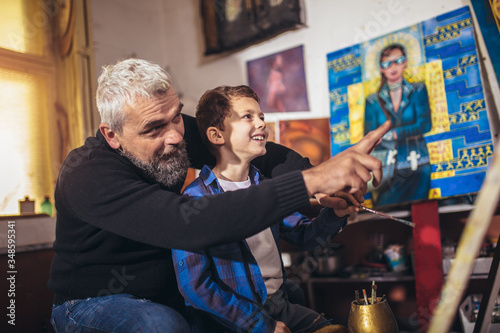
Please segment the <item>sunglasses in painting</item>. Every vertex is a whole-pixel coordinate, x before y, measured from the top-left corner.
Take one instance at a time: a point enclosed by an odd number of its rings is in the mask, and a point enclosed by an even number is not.
[[[394,60],[390,61],[384,61],[380,63],[380,67],[383,69],[386,69],[390,67],[392,63],[399,64],[397,65],[404,63],[404,62],[406,59],[406,57],[404,55]]]

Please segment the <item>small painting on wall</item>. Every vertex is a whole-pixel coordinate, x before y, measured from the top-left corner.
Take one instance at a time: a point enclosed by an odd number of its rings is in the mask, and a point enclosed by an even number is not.
[[[319,119],[287,120],[279,122],[279,131],[280,135],[279,139],[279,143],[294,150],[303,156],[308,157],[313,165],[317,165],[330,158],[330,139],[329,118],[321,118]]]
[[[303,55],[303,46],[299,46],[294,48],[253,60],[247,62],[248,79],[249,85],[257,93],[261,100],[261,108],[264,113],[281,112],[286,112],[309,111],[309,109]]]
[[[277,121],[271,122],[267,122],[266,120],[266,126],[268,130],[268,136],[267,141],[269,141],[277,143],[279,142],[279,132],[277,131],[279,124],[278,125]]]

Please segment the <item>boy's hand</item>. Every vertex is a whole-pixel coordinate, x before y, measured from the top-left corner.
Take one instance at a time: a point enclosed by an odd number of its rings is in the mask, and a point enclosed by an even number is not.
[[[277,321],[276,324],[275,328],[274,333],[291,333],[291,331],[289,329],[283,322]]]
[[[369,154],[380,141],[382,137],[391,129],[391,122],[387,121],[375,130],[369,133],[355,145],[337,154],[328,160],[315,167],[309,169],[302,172],[307,190],[310,196],[322,193],[329,195],[343,191],[352,194],[362,190],[373,177],[373,185],[377,187],[382,178],[382,162]]]

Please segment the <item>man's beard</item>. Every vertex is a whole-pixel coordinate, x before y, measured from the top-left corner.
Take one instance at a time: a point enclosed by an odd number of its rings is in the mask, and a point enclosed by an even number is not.
[[[181,141],[178,145],[172,146],[170,150],[161,154],[156,154],[151,161],[145,163],[124,148],[120,153],[127,158],[137,167],[145,172],[147,176],[153,179],[165,187],[172,187],[183,183],[185,179],[189,165],[189,161],[186,149],[186,145],[184,141]]]

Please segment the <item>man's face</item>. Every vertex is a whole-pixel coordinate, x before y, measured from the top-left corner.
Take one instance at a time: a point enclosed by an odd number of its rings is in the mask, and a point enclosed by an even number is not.
[[[224,120],[224,131],[222,131],[227,146],[232,150],[233,154],[241,160],[249,162],[254,158],[265,154],[266,150],[265,145],[267,141],[268,133],[264,119],[264,115],[257,101],[252,98],[244,97],[240,97],[232,101],[231,115]]]
[[[173,87],[167,93],[151,100],[143,99],[138,99],[134,105],[128,106],[125,110],[126,115],[121,134],[115,134],[123,155],[130,159],[134,164],[145,171],[158,182],[166,186],[173,186],[184,180],[189,164],[183,139],[184,131],[184,126],[181,114],[182,106]]]

